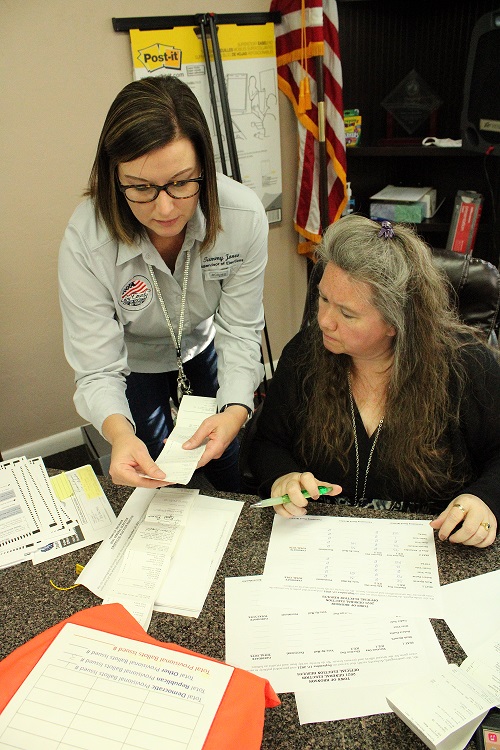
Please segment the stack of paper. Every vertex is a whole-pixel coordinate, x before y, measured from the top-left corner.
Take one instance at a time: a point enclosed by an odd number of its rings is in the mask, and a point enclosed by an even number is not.
[[[41,457],[30,459],[21,457],[0,463],[0,567],[10,566],[29,559],[35,564],[101,540],[106,536],[115,519],[115,515],[91,467],[87,466],[49,478]]]
[[[398,222],[420,222],[425,218],[431,218],[437,210],[436,195],[436,189],[429,187],[403,187],[392,185],[388,185],[383,189],[370,197],[370,218],[381,220],[383,219]]]
[[[226,579],[226,661],[267,678],[277,692],[294,692],[301,724],[394,711],[432,750],[462,750],[487,712],[500,702],[500,637],[497,598],[489,594],[498,590],[498,571],[444,587],[447,597],[441,597],[433,532],[427,521],[385,520],[305,516],[291,520],[275,517],[263,576]],[[445,617],[470,656],[460,666],[448,665],[428,618]],[[463,601],[474,604],[464,612]]]
[[[460,667],[451,663],[442,673],[437,671],[432,678],[401,686],[388,696],[388,703],[402,720],[414,731],[431,750],[457,750],[465,747],[476,729],[491,708],[500,704],[500,628],[494,636],[480,645],[464,661]]]
[[[223,554],[243,506],[243,502],[199,496],[198,491],[181,488],[164,488],[158,491],[138,488],[131,495],[120,513],[112,530],[78,578],[78,583],[87,587],[106,602],[121,602],[147,630],[152,609],[198,618]],[[169,524],[160,523],[160,529],[151,528],[152,507],[156,518],[169,518]]]

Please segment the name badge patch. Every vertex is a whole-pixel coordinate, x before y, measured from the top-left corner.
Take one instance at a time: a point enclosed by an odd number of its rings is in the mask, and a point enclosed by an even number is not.
[[[206,280],[218,280],[228,278],[232,270],[237,270],[234,268],[243,262],[243,258],[240,253],[227,253],[217,256],[205,256],[202,260],[202,269],[203,275]]]
[[[223,279],[228,277],[230,273],[230,268],[222,269],[212,269],[204,269],[203,275],[206,280],[218,280]]]

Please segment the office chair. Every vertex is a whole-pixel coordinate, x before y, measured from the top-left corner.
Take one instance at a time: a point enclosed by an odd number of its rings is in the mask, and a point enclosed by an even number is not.
[[[460,318],[466,323],[477,328],[488,342],[498,348],[498,335],[500,300],[500,273],[497,268],[485,260],[441,249],[432,249],[435,264],[447,277],[450,287],[450,300],[456,307]]]
[[[499,348],[498,333],[500,302],[500,273],[497,268],[487,261],[441,249],[432,249],[434,263],[444,274],[449,283],[450,300],[457,308],[459,316],[464,322],[477,328],[492,347]],[[257,494],[258,484],[249,467],[248,456],[262,406],[261,402],[244,429],[241,441],[239,457],[239,468],[242,479],[242,492],[249,494]],[[302,320],[301,328],[307,326],[317,313],[317,286],[322,276],[322,267],[319,262],[312,266],[309,276]]]

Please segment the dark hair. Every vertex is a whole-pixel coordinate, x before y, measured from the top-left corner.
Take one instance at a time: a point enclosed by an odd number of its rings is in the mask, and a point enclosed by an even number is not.
[[[347,273],[354,281],[367,283],[372,291],[372,303],[387,323],[397,330],[393,342],[394,358],[390,373],[384,420],[384,440],[380,440],[377,449],[386,472],[393,472],[409,493],[421,491],[435,492],[456,480],[444,439],[450,421],[456,424],[464,375],[460,350],[466,342],[474,341],[471,328],[462,324],[450,304],[446,281],[434,265],[430,249],[409,226],[395,223],[393,237],[380,236],[380,224],[353,213],[333,223],[326,231],[318,253],[320,264],[333,263]],[[304,370],[304,388],[308,395],[300,413],[306,427],[300,438],[301,453],[308,459],[319,456],[337,457],[347,468],[347,454],[353,442],[347,383],[351,360],[349,356],[331,354],[324,346],[317,320],[311,324],[306,338],[308,343],[300,362]],[[450,397],[450,383],[453,384],[454,397]]]
[[[99,141],[86,193],[92,198],[97,215],[105,224],[113,238],[131,245],[137,237],[144,235],[145,229],[132,213],[123,194],[117,188],[117,168],[120,163],[131,161],[168,144],[178,138],[188,138],[193,145],[204,176],[199,195],[200,206],[206,220],[206,232],[201,250],[214,244],[218,232],[221,228],[214,155],[211,138],[207,122],[196,96],[188,86],[175,76],[152,76],[130,83],[122,89],[113,102],[106,117]]]

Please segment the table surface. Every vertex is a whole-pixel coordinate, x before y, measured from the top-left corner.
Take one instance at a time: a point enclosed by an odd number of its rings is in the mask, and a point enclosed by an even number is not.
[[[46,629],[80,610],[100,604],[101,600],[82,586],[67,591],[59,591],[50,584],[51,579],[58,587],[70,586],[74,581],[76,564],[86,564],[99,545],[93,545],[36,566],[26,562],[0,571],[0,659]],[[262,574],[264,566],[274,513],[272,508],[257,510],[248,507],[256,499],[252,496],[214,493],[221,497],[246,501],[199,619],[154,612],[148,632],[153,637],[163,642],[171,642],[220,660],[225,658],[224,609],[224,581],[226,577]],[[300,726],[293,694],[280,694],[281,706],[267,710],[262,748],[266,750],[351,750],[394,750],[398,748],[421,750],[426,747],[395,714],[383,714],[332,722],[325,722]],[[500,546],[499,541],[485,550],[435,541],[441,585],[495,570],[500,567]],[[353,517],[426,519],[430,516],[333,506],[317,502],[314,507],[314,514]],[[444,621],[434,619],[432,623],[448,662],[460,664],[466,656]],[[132,489],[114,486],[108,479],[98,477],[114,511],[118,515]],[[468,748],[476,747],[472,740]]]

